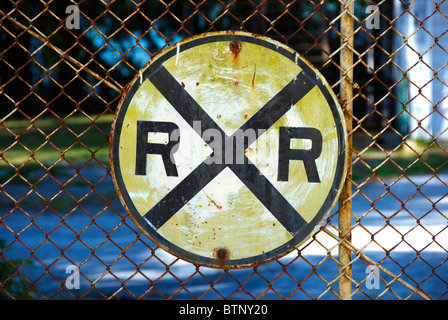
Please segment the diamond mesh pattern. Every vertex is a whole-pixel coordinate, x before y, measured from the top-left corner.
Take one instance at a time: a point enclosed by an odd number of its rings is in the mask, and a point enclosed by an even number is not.
[[[275,1],[249,0],[97,1],[94,5],[87,1],[19,1],[5,0],[0,11],[0,241],[0,297],[8,299],[98,298],[169,299],[447,299],[448,283],[447,175],[444,170],[448,162],[446,138],[447,125],[446,96],[447,84],[448,31],[436,27],[448,23],[448,5],[447,1],[425,1],[426,11],[422,11],[418,1],[357,1],[350,11],[350,1],[317,0]],[[129,81],[155,54],[185,37],[215,30],[244,30],[274,38],[294,48],[317,67],[337,93],[344,80],[353,88],[353,97],[342,103],[347,121],[352,124],[349,134],[352,171],[346,179],[353,192],[339,203],[350,204],[350,238],[339,229],[337,209],[319,232],[286,257],[255,268],[238,270],[219,270],[196,266],[178,259],[159,248],[142,234],[123,210],[113,187],[108,157],[110,127],[117,104]],[[79,267],[79,288],[68,288],[69,265]],[[68,28],[73,18],[66,10],[71,4],[79,8],[79,28]],[[354,62],[347,71],[340,64],[343,48],[349,49]],[[353,34],[345,35],[340,30],[344,14],[354,22]],[[351,260],[347,265],[339,260],[337,252],[341,246],[351,252]],[[337,285],[342,278],[349,279],[349,296],[342,296]],[[370,5],[378,6],[378,17],[365,9]],[[370,28],[372,16],[379,20],[379,28]],[[439,130],[434,129],[434,123],[443,123]],[[424,110],[416,108],[417,104],[429,106]],[[347,39],[353,37],[353,46]]]

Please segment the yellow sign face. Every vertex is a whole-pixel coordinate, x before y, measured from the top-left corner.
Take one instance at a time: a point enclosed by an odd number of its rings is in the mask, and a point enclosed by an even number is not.
[[[241,32],[215,32],[189,38],[165,50],[146,66],[134,80],[127,94],[123,97],[113,125],[111,156],[114,181],[122,203],[141,230],[157,244],[174,255],[200,265],[229,268],[251,266],[277,258],[301,244],[320,227],[336,203],[346,172],[346,134],[342,112],[330,87],[318,71],[291,49],[272,40]]]

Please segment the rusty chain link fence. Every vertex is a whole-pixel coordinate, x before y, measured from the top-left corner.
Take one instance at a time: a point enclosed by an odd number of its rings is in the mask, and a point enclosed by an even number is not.
[[[338,0],[142,0],[56,1],[4,0],[0,6],[0,296],[5,299],[374,299],[446,299],[448,291],[448,148],[448,1],[436,0]],[[158,247],[142,234],[123,209],[113,186],[109,161],[109,142],[112,119],[120,98],[129,82],[148,61],[163,49],[187,37],[206,31],[242,30],[273,38],[293,48],[318,68],[338,95],[347,123],[349,146],[349,170],[339,204],[319,232],[298,248],[280,259],[252,268],[232,270],[201,267],[176,258]]]

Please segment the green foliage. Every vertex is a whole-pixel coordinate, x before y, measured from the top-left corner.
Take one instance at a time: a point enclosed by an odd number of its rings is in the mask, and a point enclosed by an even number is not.
[[[35,294],[29,291],[30,287],[29,283],[25,279],[18,275],[14,275],[16,269],[14,266],[22,264],[22,259],[12,259],[8,261],[0,258],[0,300],[4,300],[13,298],[20,299],[35,299]],[[0,240],[0,251],[4,249],[7,243],[3,240]],[[26,263],[32,264],[30,261]]]

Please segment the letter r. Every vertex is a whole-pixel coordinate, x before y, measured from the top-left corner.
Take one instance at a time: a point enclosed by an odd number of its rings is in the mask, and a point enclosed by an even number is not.
[[[288,181],[289,177],[289,160],[301,160],[304,164],[308,182],[315,182],[320,183],[320,181],[315,160],[319,157],[322,151],[322,135],[320,131],[314,128],[290,127],[279,127],[279,148],[278,171],[278,181]],[[307,139],[311,140],[311,149],[306,150],[294,149],[290,148],[290,139]]]
[[[137,122],[137,133],[136,152],[135,175],[146,175],[147,157],[148,154],[161,154],[167,176],[178,176],[177,168],[172,156],[177,150],[179,146],[178,144],[180,139],[179,132],[179,127],[175,124],[171,122],[138,121]],[[160,133],[168,133],[170,138],[166,144],[158,143],[148,143],[148,132]],[[176,131],[177,129],[177,134],[172,134]]]

